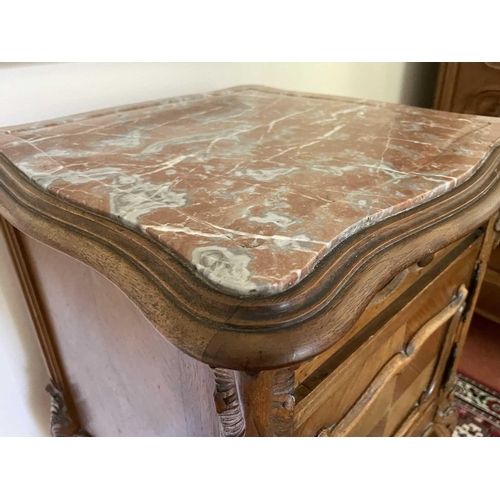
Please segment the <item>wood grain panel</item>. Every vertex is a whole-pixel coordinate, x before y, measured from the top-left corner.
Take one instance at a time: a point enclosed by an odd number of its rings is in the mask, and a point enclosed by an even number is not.
[[[73,259],[23,235],[22,241],[29,264],[42,300],[57,350],[61,355],[62,365],[82,426],[93,436],[202,436],[219,434],[218,420],[213,402],[214,377],[209,367],[183,354],[160,335],[122,292],[96,272]]]
[[[500,272],[500,246],[497,247],[497,248],[492,251],[488,264],[488,267],[493,270],[496,271]]]
[[[433,421],[437,410],[437,403],[434,399],[426,405],[421,407],[418,412],[415,413],[415,417],[410,423],[409,427],[403,430],[402,436],[413,437],[420,437],[429,423]]]
[[[395,355],[423,325],[449,303],[461,283],[469,283],[482,242],[482,238],[475,241],[456,257],[449,266],[426,285],[417,282],[415,286],[419,293],[411,300],[405,303],[404,295],[400,297],[400,312],[395,314],[390,310],[367,326],[368,341],[344,360],[339,356],[340,364],[335,367],[334,363],[329,367],[333,371],[328,375],[321,372],[328,369],[328,363],[314,373],[297,388],[298,401],[296,411],[295,434],[313,436],[323,427],[329,427],[341,418],[357,399],[370,381],[391,356]],[[360,424],[353,429],[354,435],[366,435],[372,432],[388,411],[394,405],[394,415],[388,414],[383,426],[378,429],[381,435],[393,433],[431,381],[447,328],[444,324],[422,347],[402,375],[387,385],[379,395],[381,399],[372,405]],[[429,280],[430,275],[420,278]]]
[[[434,105],[435,109],[472,114],[500,117],[500,70],[490,63],[478,62],[456,62],[454,63],[441,63],[440,72]]]
[[[500,324],[500,272],[495,271],[488,269],[485,276],[475,311],[482,316],[490,320]]]

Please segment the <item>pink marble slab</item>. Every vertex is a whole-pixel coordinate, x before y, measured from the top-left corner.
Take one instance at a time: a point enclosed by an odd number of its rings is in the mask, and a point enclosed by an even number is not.
[[[159,101],[0,130],[0,151],[40,188],[94,213],[110,218],[158,241],[207,281],[227,292],[238,295],[271,295],[287,289],[305,277],[330,250],[355,232],[440,195],[468,179],[500,140],[500,119],[468,116],[363,100],[286,92],[262,87],[243,87]]]

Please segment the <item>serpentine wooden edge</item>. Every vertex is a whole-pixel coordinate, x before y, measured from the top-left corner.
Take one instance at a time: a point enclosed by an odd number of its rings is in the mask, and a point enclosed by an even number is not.
[[[0,154],[0,214],[21,231],[38,240],[81,261],[109,279],[131,299],[164,337],[186,353],[212,366],[248,371],[279,368],[305,361],[334,345],[350,328],[375,295],[395,276],[409,266],[477,228],[500,208],[500,188],[499,175],[500,151],[497,147],[469,180],[445,194],[358,232],[345,240],[324,258],[310,274],[292,288],[269,297],[239,297],[227,294],[208,285],[155,241],[103,217],[89,213],[39,189],[4,156]]]

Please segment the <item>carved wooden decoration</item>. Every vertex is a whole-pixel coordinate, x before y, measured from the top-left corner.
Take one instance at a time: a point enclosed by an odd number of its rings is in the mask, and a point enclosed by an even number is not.
[[[51,383],[46,387],[46,391],[51,395],[51,435],[54,437],[89,437],[89,435],[86,431],[79,429],[71,419],[69,415],[63,393],[55,387],[53,383]]]
[[[225,437],[240,437],[245,435],[245,419],[242,408],[235,372],[231,370],[219,368],[215,368],[213,371],[215,375],[215,383],[216,387],[214,395],[216,410],[219,416],[221,431],[221,435]]]
[[[424,268],[430,264],[433,260],[435,254],[426,255],[416,263],[410,266],[401,272],[396,276],[381,290],[374,296],[369,305],[369,307],[374,306],[387,299],[388,297],[397,292],[400,286],[405,280],[409,274],[421,271]]]
[[[500,117],[500,87],[491,89],[480,92],[472,96],[468,101],[464,110],[468,114],[478,114],[487,116]]]
[[[451,386],[445,394],[437,411],[435,419],[435,425],[442,429],[443,435],[451,435],[457,424],[458,415],[456,406],[454,402],[454,388],[456,381],[456,376],[454,373],[450,381]]]
[[[448,63],[441,63],[439,79],[436,92],[434,108],[442,110],[496,117],[500,116],[500,74],[497,63],[465,62],[450,62]]]
[[[16,230],[0,215],[0,231],[4,236],[24,295],[45,360],[51,381],[46,390],[52,395],[51,406],[51,434],[56,437],[67,436],[88,436],[84,431],[80,431],[72,421],[69,415],[66,401],[61,390],[56,387],[64,387],[64,377],[60,366],[56,349],[52,340],[39,295],[29,271]]]
[[[273,376],[271,403],[271,408],[269,418],[269,425],[268,432],[270,436],[283,436],[281,437],[291,436],[293,432],[293,421],[295,404],[294,389],[294,369],[282,369],[275,372]]]

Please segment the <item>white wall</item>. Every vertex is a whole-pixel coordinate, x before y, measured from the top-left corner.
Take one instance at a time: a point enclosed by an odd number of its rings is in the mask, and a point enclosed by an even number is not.
[[[428,63],[115,63],[90,63],[15,65],[6,63],[0,66],[0,126],[5,126],[67,115],[94,109],[198,92],[251,83],[274,86],[290,90],[298,90],[366,98],[424,106],[430,103],[429,97],[433,89],[436,66]]]
[[[427,63],[85,63],[29,64],[0,63],[0,127],[63,116],[95,109],[246,84],[261,84],[280,88],[358,97],[423,106],[430,106],[435,83],[436,65]],[[31,321],[4,242],[0,235],[0,436],[12,435],[21,436],[48,435],[49,399],[43,390],[48,380]]]

